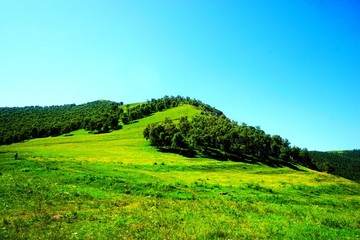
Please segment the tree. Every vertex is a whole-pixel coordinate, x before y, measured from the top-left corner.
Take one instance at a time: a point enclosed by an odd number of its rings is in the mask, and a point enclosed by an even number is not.
[[[178,128],[181,133],[185,136],[187,136],[190,130],[191,126],[187,116],[182,116],[184,117],[181,117],[178,124]]]
[[[56,125],[53,125],[50,129],[50,135],[52,136],[56,136],[60,135],[61,131],[61,130],[60,126]]]
[[[72,130],[72,128],[70,124],[66,124],[65,127],[64,125],[61,131],[62,134],[66,134],[71,132]]]
[[[273,156],[275,158],[279,158],[280,154],[280,152],[282,145],[282,138],[278,135],[274,135],[273,137],[272,135],[271,148],[271,156]]]
[[[172,143],[171,147],[174,149],[187,150],[189,150],[190,147],[185,138],[181,132],[176,132],[178,133],[175,133],[172,139]]]
[[[336,173],[335,172],[335,167],[331,163],[327,161],[328,162],[323,162],[318,165],[320,166],[318,166],[320,171],[325,172],[332,174]]]

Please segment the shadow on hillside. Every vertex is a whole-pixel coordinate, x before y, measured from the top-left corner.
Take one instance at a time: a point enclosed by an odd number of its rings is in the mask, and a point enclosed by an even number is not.
[[[303,171],[291,163],[286,161],[275,159],[261,158],[247,155],[237,156],[239,155],[229,154],[225,155],[217,151],[207,151],[204,156],[218,160],[223,161],[227,161],[240,162],[252,164],[263,164],[273,168],[278,168],[287,167],[291,169],[299,171]]]
[[[173,153],[178,154],[185,157],[190,158],[197,158],[197,155],[195,151],[187,150],[174,149],[166,148],[160,148],[157,150],[163,153]]]
[[[299,171],[305,171],[300,169],[292,163],[282,160],[263,160],[262,163],[270,167],[277,168],[287,167],[294,170]]]
[[[229,161],[246,163],[251,164],[263,164],[273,168],[278,168],[287,167],[294,170],[299,171],[305,171],[300,169],[292,163],[283,160],[273,159],[267,159],[250,156],[246,155],[240,156],[232,154],[224,154],[216,150],[212,150],[210,149],[198,151],[185,150],[165,148],[159,148],[158,151],[165,153],[173,153],[181,155],[188,158],[197,158],[202,157],[209,158],[220,161]]]

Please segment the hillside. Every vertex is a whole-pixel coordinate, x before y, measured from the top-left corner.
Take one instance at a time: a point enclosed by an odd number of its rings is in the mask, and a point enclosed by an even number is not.
[[[240,161],[220,161],[201,156],[187,157],[173,153],[159,151],[144,138],[144,129],[149,125],[171,119],[176,122],[184,115],[191,119],[205,110],[189,104],[181,104],[173,107],[164,107],[161,111],[153,112],[149,111],[146,117],[137,118],[134,113],[131,119],[122,119],[129,122],[120,130],[115,130],[102,134],[90,134],[82,128],[62,136],[33,139],[23,142],[0,146],[0,239],[220,239],[357,239],[360,235],[360,215],[358,211],[360,204],[360,188],[358,183],[325,173],[321,173],[295,164],[285,164],[280,160],[273,159],[272,163],[246,156]],[[132,115],[129,109],[124,109],[124,114]],[[14,160],[14,153],[18,153],[19,160]]]

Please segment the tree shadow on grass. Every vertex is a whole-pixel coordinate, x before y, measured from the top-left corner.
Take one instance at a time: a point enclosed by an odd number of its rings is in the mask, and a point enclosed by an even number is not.
[[[229,161],[246,163],[251,164],[263,164],[273,168],[278,168],[287,167],[294,170],[299,171],[305,171],[300,169],[293,163],[286,161],[277,159],[261,158],[253,156],[247,155],[241,155],[241,156],[233,154],[225,154],[215,149],[203,149],[195,151],[193,150],[176,149],[170,148],[158,148],[158,151],[165,153],[174,153],[189,158],[197,158],[202,157],[209,158],[220,161]]]
[[[296,166],[296,165],[290,162],[289,162],[282,160],[273,159],[271,160],[266,160],[261,163],[263,163],[268,166],[270,167],[277,168],[287,167],[294,170],[299,171],[305,171],[300,169]]]
[[[190,158],[196,158],[198,157],[195,151],[189,150],[180,149],[164,148],[158,148],[158,152],[159,151],[163,153],[173,153],[178,154],[185,157]]]

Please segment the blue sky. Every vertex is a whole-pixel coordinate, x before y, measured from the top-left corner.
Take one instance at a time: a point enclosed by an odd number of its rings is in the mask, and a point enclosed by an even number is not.
[[[227,1],[214,0],[128,1],[54,0],[50,1],[16,0],[0,0],[0,81],[1,85],[0,106],[58,105],[74,103],[78,104],[101,99],[127,103],[143,101],[168,95],[183,95],[198,99],[221,110],[231,119],[260,127],[268,133],[282,135],[294,145],[312,150],[336,150],[360,148],[360,2],[356,0],[327,1],[319,0],[291,1],[287,0]]]

